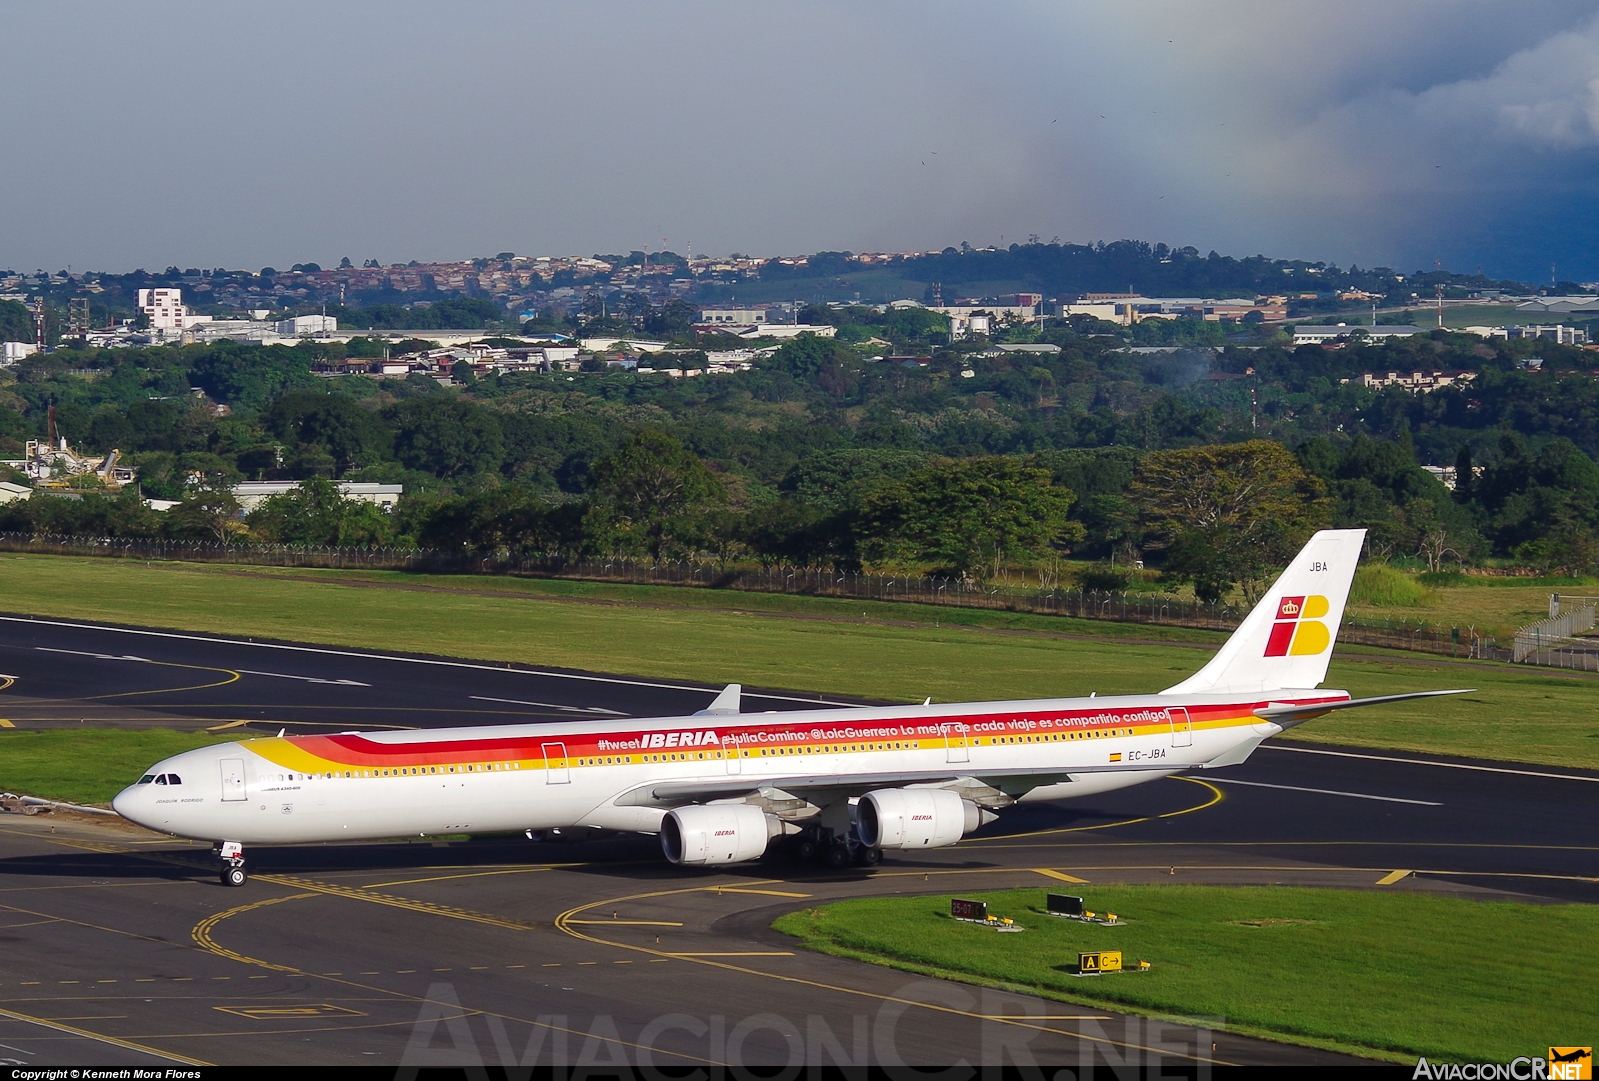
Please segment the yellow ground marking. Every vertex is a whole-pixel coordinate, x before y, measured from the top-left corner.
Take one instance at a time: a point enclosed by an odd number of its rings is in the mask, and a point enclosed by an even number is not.
[[[205,730],[209,732],[216,732],[243,726],[251,722],[247,719],[238,719],[237,720],[229,721],[222,724],[206,728]]]
[[[12,729],[16,728],[13,722],[7,719],[0,718],[0,728]]]
[[[36,1017],[0,1007],[0,1016],[31,1023],[91,1040],[147,1054],[165,1060],[195,1066],[208,1066],[213,1064],[164,1051],[138,1043],[82,1029],[56,1021]]]
[[[15,684],[17,677],[6,675],[0,675],[0,680],[5,681],[0,684],[0,691],[8,689]]]
[[[717,886],[719,887],[703,887],[702,890],[708,892],[713,890],[718,894],[724,893],[739,894],[748,894],[803,899],[813,896],[812,894],[772,890]]]
[[[693,957],[790,957],[795,955],[792,951],[727,951],[725,952],[672,952],[667,954],[668,957],[686,958]]]
[[[321,1004],[254,1006],[213,1006],[214,1010],[254,1020],[272,1020],[288,1018],[338,1016],[351,1016],[362,1017],[370,1015],[348,1008],[325,1003]]]
[[[381,894],[294,876],[274,874],[255,875],[258,880],[268,881],[300,890],[309,890],[328,895],[353,899],[419,912],[521,931],[532,929],[533,925],[525,922],[511,920],[449,906],[419,901],[387,894]]]
[[[1000,1020],[1004,1021],[1015,1020],[1101,1020],[1110,1019],[1112,1015],[1089,1014],[1073,1015],[984,1015],[984,1020]]]
[[[223,686],[238,681],[242,678],[240,673],[229,669],[140,659],[145,663],[160,666],[221,673],[226,673],[227,678],[215,682],[199,685],[171,688],[160,688],[142,691],[119,692],[111,694],[89,696],[79,701],[99,701],[116,698],[167,693],[180,693]]]
[[[598,907],[705,891],[708,887],[690,887],[646,892],[594,901],[567,910],[554,917],[554,928],[586,942],[651,955],[653,960],[678,960],[785,983],[801,985],[841,994],[925,1009],[934,1012],[980,1020],[991,1020],[983,1015],[933,1002],[926,1002],[816,981],[790,975],[770,972],[731,963],[721,957],[750,955],[674,953],[628,943],[603,939],[576,929],[572,923],[581,914]],[[1136,1047],[1143,1052],[1167,1054],[1154,1048],[1070,1030],[1058,1029],[1025,1021],[1001,1020],[999,1023],[1070,1037],[1083,1041],[1125,1048]],[[1237,1065],[1211,1057],[1210,1062]]]
[[[674,921],[629,920],[610,919],[597,919],[593,920],[572,920],[568,922],[575,924],[599,924],[623,926],[645,926],[682,927],[683,923]]]
[[[364,885],[360,889],[372,889],[475,877],[480,877],[509,874],[531,873],[551,869],[547,867],[534,867],[512,869],[471,872]]]
[[[1075,884],[1087,884],[1087,880],[1080,878],[1051,869],[1045,868],[1033,868],[1035,873],[1060,881]]]
[[[1226,799],[1223,791],[1211,783],[1188,777],[1177,776],[1168,778],[1198,785],[1210,791],[1212,796],[1200,804],[1157,815],[1145,816],[1094,825],[1043,830],[1011,835],[979,843],[961,843],[962,849],[1011,847],[1000,842],[1036,837],[1079,832],[1088,832],[1171,818],[1207,809]]]
[[[193,928],[191,935],[196,944],[204,951],[244,963],[255,963],[282,972],[298,972],[295,968],[258,962],[221,946],[211,937],[211,933],[218,923],[235,915],[284,902],[311,898],[318,895],[312,893],[300,893],[291,895],[264,899],[215,913],[203,919]]]
[[[1376,885],[1392,885],[1410,876],[1413,872],[1407,869],[1395,870],[1376,881]]]

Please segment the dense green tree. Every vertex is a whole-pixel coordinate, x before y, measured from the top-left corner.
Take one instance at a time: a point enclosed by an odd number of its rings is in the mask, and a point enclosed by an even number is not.
[[[1052,546],[1064,544],[1081,537],[1081,526],[1067,518],[1074,493],[1053,483],[1049,472],[1012,457],[986,457],[935,461],[902,482],[876,488],[865,496],[857,522],[869,558],[896,563],[907,559],[932,563],[942,573],[996,577],[1010,562],[1029,562]]]
[[[247,518],[252,535],[274,543],[317,546],[360,546],[389,544],[395,533],[393,520],[380,508],[368,502],[345,498],[337,484],[325,478],[314,477],[301,482],[295,490],[269,498]]]
[[[440,477],[452,478],[498,470],[504,454],[504,436],[498,417],[488,409],[448,395],[437,395],[400,402],[384,413],[393,432],[396,458],[408,468],[430,472]]]
[[[630,437],[620,448],[593,463],[590,478],[592,527],[620,551],[642,551],[653,560],[659,560],[668,544],[694,538],[699,532],[700,518],[725,499],[724,487],[700,459],[669,434],[646,429]]]
[[[1293,454],[1279,444],[1257,440],[1242,443],[1156,452],[1143,458],[1130,492],[1139,509],[1149,548],[1170,553],[1167,569],[1174,577],[1191,581],[1203,599],[1214,599],[1232,585],[1244,585],[1246,597],[1252,600],[1272,570],[1283,565],[1315,529],[1326,523],[1331,511],[1322,480],[1304,470]]]

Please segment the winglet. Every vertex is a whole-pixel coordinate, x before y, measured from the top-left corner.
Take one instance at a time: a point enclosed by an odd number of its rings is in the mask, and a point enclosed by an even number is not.
[[[740,713],[740,708],[742,689],[741,684],[734,683],[728,685],[721,691],[707,708],[694,713],[693,716],[703,716],[736,715]]]

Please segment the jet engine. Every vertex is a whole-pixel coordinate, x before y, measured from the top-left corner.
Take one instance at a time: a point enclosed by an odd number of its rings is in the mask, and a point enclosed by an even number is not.
[[[735,863],[759,858],[765,851],[771,838],[783,832],[782,822],[757,806],[746,804],[711,804],[677,808],[667,813],[661,822],[660,837],[664,854],[671,863],[686,866],[708,866]]]
[[[857,828],[862,842],[869,847],[885,849],[921,849],[948,846],[996,816],[948,789],[885,789],[871,792],[861,798],[856,807]]]

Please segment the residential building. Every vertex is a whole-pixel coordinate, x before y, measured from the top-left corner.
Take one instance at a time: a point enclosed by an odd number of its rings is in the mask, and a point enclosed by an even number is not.
[[[191,314],[182,302],[182,290],[177,288],[145,288],[137,291],[136,303],[141,312],[148,317],[151,330],[164,333],[179,333],[197,324],[211,322],[211,317]]]

